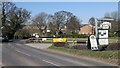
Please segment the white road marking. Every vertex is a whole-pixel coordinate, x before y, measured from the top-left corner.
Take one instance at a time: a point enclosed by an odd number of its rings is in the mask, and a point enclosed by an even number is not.
[[[30,56],[32,55],[27,54],[16,49],[15,49],[16,51],[25,55]],[[12,45],[10,46],[14,48],[16,48]],[[9,45],[11,44],[9,43],[8,43]],[[20,46],[19,44],[18,46]]]
[[[18,50],[15,50],[18,52],[28,56],[32,56],[30,55],[25,53]]]
[[[56,66],[61,66],[54,63],[44,60],[41,61],[43,61]]]
[[[21,44],[17,44],[19,46],[23,46]]]
[[[36,47],[39,48],[41,47]]]
[[[4,66],[0,61],[0,68],[3,66]]]

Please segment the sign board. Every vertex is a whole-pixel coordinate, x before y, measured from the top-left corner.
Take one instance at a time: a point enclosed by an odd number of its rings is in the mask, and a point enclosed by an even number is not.
[[[47,30],[47,32],[50,32],[50,30]]]
[[[96,39],[95,35],[91,35],[90,38],[90,40],[91,50],[98,50],[97,40]]]
[[[53,42],[67,42],[67,39],[65,38],[55,38],[54,37]]]
[[[108,38],[108,30],[106,30],[100,29],[102,30],[98,30],[98,35],[99,33],[98,37],[101,38]]]
[[[108,45],[109,44],[108,39],[108,29],[103,29],[105,30],[101,29],[99,30],[98,31],[99,36],[98,34],[99,40],[98,38],[99,45]]]
[[[37,38],[39,38],[39,35],[34,36]]]
[[[35,33],[31,36],[38,37],[40,35],[37,34],[39,33]],[[39,35],[38,36],[37,36],[35,35]]]
[[[42,38],[42,42],[43,41],[47,40],[47,38]]]
[[[33,34],[34,37],[36,34]]]
[[[109,22],[102,22],[104,23],[100,24],[100,27],[103,29],[109,29],[111,27],[111,23]]]
[[[99,39],[98,42],[99,40],[99,45],[108,45],[109,43],[108,44],[108,39]]]
[[[102,24],[102,29],[109,29],[109,25],[108,24],[104,24],[103,26]]]

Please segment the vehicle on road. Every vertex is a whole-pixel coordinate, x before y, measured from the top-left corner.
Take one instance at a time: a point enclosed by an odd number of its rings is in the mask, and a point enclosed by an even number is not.
[[[7,36],[0,36],[0,41],[3,42],[9,42],[9,40]]]

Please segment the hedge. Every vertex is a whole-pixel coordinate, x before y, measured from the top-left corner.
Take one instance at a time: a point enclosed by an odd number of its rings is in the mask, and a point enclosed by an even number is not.
[[[73,38],[87,38],[89,36],[85,34],[72,34],[68,35],[62,34],[64,35],[58,36],[60,37]]]
[[[83,50],[90,50],[86,47],[88,46],[82,45],[75,45],[73,46],[63,42],[59,42],[57,43],[53,43],[54,46],[60,47],[64,47],[76,49]],[[110,50],[120,50],[120,43],[112,43],[107,46],[105,45],[106,46],[100,45],[98,46],[99,50],[99,51]]]
[[[53,43],[53,46],[61,47],[65,47],[69,46],[69,44],[65,42],[57,42]]]
[[[120,50],[120,43],[113,43],[109,44],[109,46],[105,49],[108,50]]]

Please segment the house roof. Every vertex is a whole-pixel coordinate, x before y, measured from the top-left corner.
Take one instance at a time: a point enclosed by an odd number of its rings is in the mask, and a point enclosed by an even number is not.
[[[81,28],[88,25],[88,26],[93,27],[89,24],[81,24],[80,28]]]

